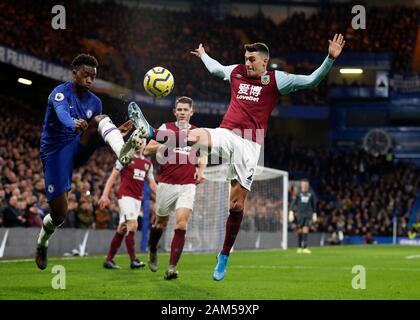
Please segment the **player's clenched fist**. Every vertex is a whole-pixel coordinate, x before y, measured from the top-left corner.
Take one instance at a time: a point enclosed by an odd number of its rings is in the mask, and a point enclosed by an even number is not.
[[[80,133],[87,129],[88,125],[88,124],[85,120],[81,119],[76,119],[75,122],[75,128],[76,132]]]
[[[193,54],[198,57],[201,58],[201,57],[205,52],[205,50],[202,44],[203,43],[200,43],[198,48],[193,51],[190,51],[191,54]]]

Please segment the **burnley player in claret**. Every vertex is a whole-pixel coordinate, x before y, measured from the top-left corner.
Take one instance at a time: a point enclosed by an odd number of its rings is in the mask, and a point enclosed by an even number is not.
[[[112,187],[120,175],[120,186],[118,191],[119,223],[117,230],[111,242],[107,257],[103,264],[104,268],[109,269],[121,269],[113,260],[125,236],[125,241],[130,260],[130,269],[136,269],[141,268],[146,265],[138,259],[135,252],[135,237],[138,226],[138,218],[141,214],[142,201],[144,197],[144,183],[146,178],[153,193],[156,192],[156,183],[154,179],[152,162],[142,155],[144,149],[145,141],[138,153],[133,158],[130,164],[125,167],[117,160],[115,165],[107,181],[102,195],[99,201],[100,208],[103,209],[110,204],[110,194]]]
[[[222,65],[207,54],[202,44],[191,53],[202,60],[204,64],[211,74],[230,82],[231,90],[231,99],[227,110],[219,127],[215,129],[201,128],[194,129],[187,132],[177,132],[175,139],[159,139],[159,137],[170,137],[170,134],[155,129],[151,127],[141,112],[132,117],[134,124],[144,137],[154,139],[161,143],[180,146],[185,145],[194,145],[202,149],[210,148],[212,153],[222,156],[230,161],[230,170],[227,178],[231,181],[230,206],[223,247],[217,258],[217,264],[213,273],[213,279],[217,281],[224,279],[229,255],[237,236],[242,221],[245,199],[250,191],[267,128],[269,118],[281,95],[285,95],[298,90],[316,87],[323,80],[330,70],[335,59],[340,55],[345,44],[342,34],[335,34],[333,39],[329,40],[328,55],[319,68],[309,75],[298,75],[277,71],[268,71],[267,67],[270,55],[268,46],[263,43],[257,43],[245,45],[245,63],[226,66]]]
[[[199,155],[197,162],[196,159],[196,153],[188,146],[181,148],[170,148],[155,141],[151,140],[143,152],[146,156],[156,154],[156,158],[159,165],[158,185],[156,199],[156,221],[150,230],[149,249],[149,260],[148,264],[151,271],[156,272],[158,268],[157,246],[163,232],[166,228],[171,214],[175,213],[175,221],[174,234],[171,244],[171,252],[169,260],[169,264],[165,272],[164,279],[169,280],[178,278],[178,274],[177,265],[183,251],[189,218],[193,211],[196,191],[196,186],[205,180],[204,171],[206,165],[207,159],[206,155]],[[175,133],[181,131],[187,131],[197,127],[189,123],[194,112],[193,105],[193,100],[185,96],[178,98],[175,103],[175,107],[173,111],[176,121],[162,124],[160,128],[163,131]],[[138,106],[134,103],[130,103],[130,114],[140,112]],[[166,152],[168,156],[165,157]]]

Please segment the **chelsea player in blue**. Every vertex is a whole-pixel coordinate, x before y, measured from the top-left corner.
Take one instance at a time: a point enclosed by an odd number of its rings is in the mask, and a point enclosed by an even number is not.
[[[57,86],[48,97],[48,103],[42,130],[40,148],[40,154],[43,166],[47,199],[49,203],[50,211],[43,219],[43,227],[40,232],[37,243],[37,249],[35,261],[38,267],[43,270],[47,265],[47,255],[48,241],[56,229],[63,224],[67,216],[68,200],[68,192],[71,187],[73,169],[77,168],[87,162],[101,138],[110,146],[120,161],[124,165],[131,163],[131,159],[141,147],[141,137],[136,129],[125,144],[123,138],[132,128],[134,124],[129,120],[117,129],[107,115],[102,114],[102,104],[100,99],[89,90],[96,77],[98,64],[95,57],[85,54],[80,54],[72,61],[72,80]]]

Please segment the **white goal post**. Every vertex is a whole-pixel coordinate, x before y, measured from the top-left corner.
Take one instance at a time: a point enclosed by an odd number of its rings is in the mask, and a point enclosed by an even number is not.
[[[205,171],[206,180],[197,187],[194,209],[189,221],[184,250],[192,252],[208,252],[220,250],[224,240],[225,226],[229,211],[229,201],[230,183],[226,180],[229,164],[222,165],[207,167]],[[289,183],[288,172],[270,168],[258,166],[254,178],[252,189],[245,204],[244,216],[240,232],[252,231],[259,232],[281,233],[281,242],[278,246],[285,250],[288,248],[288,187]],[[171,213],[164,242],[164,249],[170,251],[175,221],[174,213]]]

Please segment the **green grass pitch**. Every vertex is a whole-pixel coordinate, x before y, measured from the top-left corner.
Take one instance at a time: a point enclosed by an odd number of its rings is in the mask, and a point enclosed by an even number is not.
[[[198,254],[184,253],[178,267],[180,274],[179,279],[168,281],[163,280],[163,275],[168,259],[168,254],[159,254],[160,270],[156,273],[149,272],[148,268],[137,270],[129,269],[127,256],[117,256],[115,260],[122,268],[121,270],[106,270],[102,268],[103,256],[91,256],[80,258],[50,258],[48,268],[43,271],[37,269],[32,259],[22,261],[0,260],[0,299],[50,299],[54,300],[67,299],[122,299],[169,300],[196,299],[200,300],[263,299],[420,299],[420,247],[384,246],[351,246],[312,248],[312,255],[299,255],[292,249],[285,251],[278,250],[236,251],[231,254],[226,277],[222,282],[212,281],[212,273],[215,263],[215,254]],[[54,265],[63,265],[66,272],[66,289],[56,290],[52,288],[52,282],[55,275],[51,272]],[[354,265],[363,265],[366,270],[366,289],[352,289],[352,280],[356,275],[351,272]],[[143,252],[139,257],[146,261],[146,256]]]

